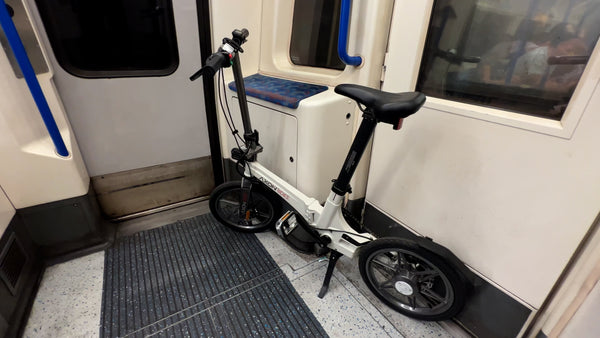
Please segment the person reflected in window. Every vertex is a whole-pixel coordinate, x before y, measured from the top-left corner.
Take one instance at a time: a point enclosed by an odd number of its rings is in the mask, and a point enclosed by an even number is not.
[[[501,85],[505,83],[506,73],[507,68],[510,61],[511,55],[516,54],[521,43],[522,42],[513,40],[511,36],[507,36],[504,41],[500,42],[484,54],[482,55],[478,70],[480,80],[485,83],[499,84]],[[523,48],[525,53],[540,47],[533,42],[525,42]]]
[[[506,75],[511,59],[533,50],[537,48],[546,41],[548,22],[550,18],[545,14],[538,14],[532,19],[526,19],[521,22],[514,35],[506,34],[501,40],[485,53],[481,55],[481,60],[477,69],[480,82],[505,85]]]
[[[568,24],[559,24],[549,32],[547,40],[538,47],[527,52],[517,60],[510,84],[528,87],[533,87],[564,91],[569,90],[575,86],[583,70],[583,65],[568,65],[559,67],[548,64],[548,59],[555,56],[573,56],[586,55],[586,47],[582,39],[576,35],[572,26]]]

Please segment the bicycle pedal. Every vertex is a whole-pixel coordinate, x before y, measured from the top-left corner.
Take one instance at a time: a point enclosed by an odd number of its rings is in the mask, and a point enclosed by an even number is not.
[[[278,235],[283,238],[287,237],[298,225],[297,221],[293,212],[288,210],[276,223],[275,228]]]

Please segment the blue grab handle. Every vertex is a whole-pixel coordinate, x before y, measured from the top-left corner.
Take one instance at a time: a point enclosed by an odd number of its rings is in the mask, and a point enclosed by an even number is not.
[[[347,52],[347,45],[349,25],[350,18],[351,0],[342,0],[340,14],[340,22],[338,40],[338,53],[341,60],[347,65],[357,66],[362,63],[362,58],[359,56],[349,56]]]
[[[28,86],[32,96],[36,104],[47,129],[56,149],[56,151],[60,156],[67,157],[69,154],[42,90],[36,76],[33,68],[20,38],[12,20],[9,14],[4,0],[0,0],[0,24],[3,30]]]

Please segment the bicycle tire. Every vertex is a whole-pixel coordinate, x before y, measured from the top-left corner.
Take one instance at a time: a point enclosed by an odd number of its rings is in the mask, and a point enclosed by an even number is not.
[[[456,271],[443,258],[419,246],[414,241],[398,238],[381,238],[373,241],[361,248],[359,255],[359,267],[362,278],[369,288],[382,302],[406,316],[421,320],[434,321],[449,319],[458,314],[464,305],[466,298],[466,285],[460,274]]]

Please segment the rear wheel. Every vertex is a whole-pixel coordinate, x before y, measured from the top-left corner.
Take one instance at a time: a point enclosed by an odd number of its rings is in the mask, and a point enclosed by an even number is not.
[[[254,183],[250,189],[242,188],[240,180],[239,181],[227,182],[217,187],[210,196],[209,207],[214,217],[221,223],[238,231],[245,232],[259,232],[274,226],[277,220],[276,213],[278,209],[276,201],[269,199],[268,194],[260,185]]]
[[[466,290],[465,284],[459,274],[442,258],[418,246],[414,242],[398,238],[384,238],[373,241],[362,248],[359,255],[359,266],[362,278],[374,294],[389,306],[403,314],[416,319],[437,321],[451,318],[457,314],[464,305]]]

